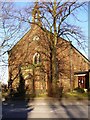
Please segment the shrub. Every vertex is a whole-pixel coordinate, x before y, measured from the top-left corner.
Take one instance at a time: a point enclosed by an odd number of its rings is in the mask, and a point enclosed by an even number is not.
[[[80,93],[84,93],[85,92],[83,88],[80,88],[78,87],[74,89],[76,91]]]
[[[8,88],[6,84],[2,84],[1,86],[2,88],[2,92],[8,92]]]
[[[90,92],[90,88],[88,88],[87,92]]]

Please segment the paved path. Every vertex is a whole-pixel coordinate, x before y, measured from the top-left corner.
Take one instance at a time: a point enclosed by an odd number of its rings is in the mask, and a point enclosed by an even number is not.
[[[9,103],[4,102],[3,105],[3,119],[6,118],[24,118],[24,120],[27,120],[29,118],[88,118],[88,101],[70,101],[64,100],[58,101],[55,99],[46,99],[38,98],[40,99],[35,99],[35,100],[31,102],[30,101],[26,102],[28,101],[21,101],[7,102]]]

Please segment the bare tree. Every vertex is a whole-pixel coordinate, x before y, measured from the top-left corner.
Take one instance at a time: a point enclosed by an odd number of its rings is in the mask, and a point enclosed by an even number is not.
[[[22,25],[22,21],[18,20],[19,12],[19,10],[15,8],[15,7],[14,3],[5,2],[1,2],[0,6],[1,8],[1,10],[0,19],[1,17],[0,22],[1,26],[0,27],[0,36],[1,34],[0,41],[0,47],[1,53],[0,51],[0,56],[2,56],[8,52],[12,47],[13,46],[17,43],[18,39],[20,39],[21,34],[26,31],[28,27],[26,27],[26,28],[22,30],[22,29],[24,26]],[[17,32],[18,34],[16,37]],[[5,62],[4,59],[3,62]],[[17,11],[16,13],[14,12]],[[15,16],[12,16],[13,15]],[[18,17],[15,17],[16,16]]]
[[[6,7],[5,4],[3,8],[2,8],[5,15],[2,15],[3,20],[4,19],[3,23],[3,27],[4,33],[8,32],[9,33],[8,35],[12,38],[9,38],[10,41],[14,36],[15,39],[16,35],[16,32],[21,29],[21,25],[28,24],[32,25],[34,24],[38,25],[41,29],[43,29],[46,34],[48,38],[48,43],[50,52],[50,76],[49,83],[50,81],[49,88],[51,85],[53,80],[54,81],[56,82],[55,85],[57,84],[58,75],[57,74],[57,66],[59,65],[55,64],[61,61],[57,60],[57,48],[58,50],[57,44],[59,40],[58,38],[60,37],[64,37],[68,39],[69,41],[69,37],[72,37],[74,41],[75,39],[81,46],[81,42],[83,42],[79,40],[83,39],[82,40],[84,39],[81,28],[77,27],[79,26],[73,25],[68,23],[67,20],[70,16],[74,17],[77,21],[78,19],[76,13],[81,9],[85,9],[86,3],[80,3],[76,0],[74,2],[70,2],[68,1],[62,2],[62,0],[59,1],[59,2],[56,0],[53,1],[55,2],[45,2],[39,3],[38,1],[35,5],[37,5],[34,7],[34,4],[33,4],[26,6],[21,10],[11,8],[11,10],[8,4]],[[34,20],[33,20],[32,19],[32,14],[33,8],[37,10],[38,8],[40,12],[38,15],[39,16],[34,16],[33,15]],[[1,46],[4,46],[4,44],[7,43],[8,39],[8,36],[7,39],[3,41]],[[8,21],[6,25],[5,24],[5,20],[8,19]],[[12,21],[11,27],[8,23],[10,22]],[[52,88],[51,87],[49,92],[50,92]],[[48,34],[48,32],[50,33],[52,34]],[[8,46],[8,44],[5,45],[6,46]],[[4,9],[4,8],[5,7],[7,8]],[[37,20],[35,21],[34,21],[35,19]],[[16,21],[16,22],[13,21],[17,20]],[[40,22],[35,22],[38,21]],[[52,37],[53,35],[53,39]],[[4,16],[6,17],[3,17]],[[9,45],[10,47],[10,44]]]
[[[61,1],[57,2],[57,0],[54,0],[54,2],[42,3],[39,5],[41,10],[41,16],[43,27],[45,32],[47,33],[47,28],[52,34],[53,32],[53,38],[50,38],[50,36],[48,36],[48,40],[50,40],[49,43],[50,47],[51,63],[51,79],[48,80],[53,81],[55,81],[55,85],[57,85],[58,74],[57,73],[57,62],[59,65],[57,58],[57,51],[58,49],[57,44],[59,40],[58,38],[61,37],[66,37],[69,41],[69,38],[74,38],[74,40],[76,40],[79,44],[80,45],[82,46],[81,42],[86,39],[85,38],[80,27],[76,25],[69,24],[67,21],[67,19],[71,16],[78,20],[78,18],[76,16],[77,10],[78,12],[81,8],[83,9],[85,7],[86,3],[79,3],[79,2],[75,0],[74,2],[68,2],[70,1],[64,2]],[[39,25],[42,29],[42,25],[39,24]],[[49,88],[51,86],[50,84]],[[80,41],[81,39],[82,41]],[[50,83],[52,83],[51,81]],[[51,89],[50,91],[52,91]]]

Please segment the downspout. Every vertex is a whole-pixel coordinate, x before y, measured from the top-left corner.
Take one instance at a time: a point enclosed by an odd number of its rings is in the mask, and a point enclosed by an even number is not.
[[[73,88],[72,83],[72,41],[70,41],[70,88],[71,92],[73,89],[72,86]]]

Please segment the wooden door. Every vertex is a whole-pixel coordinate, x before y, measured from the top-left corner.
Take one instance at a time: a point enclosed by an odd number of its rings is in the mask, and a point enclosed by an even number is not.
[[[78,76],[78,87],[83,88],[85,88],[85,76]]]

